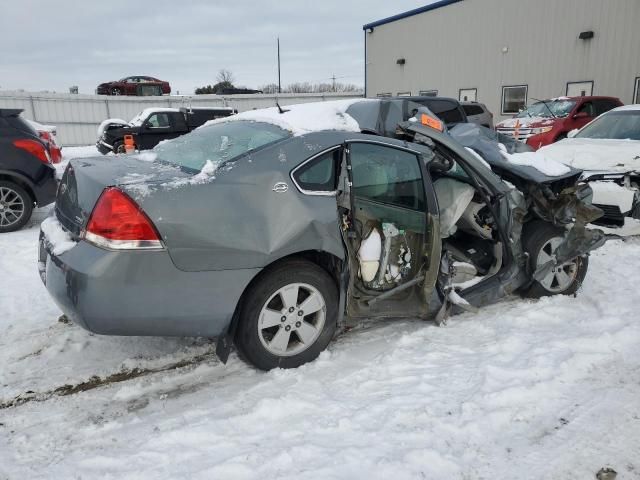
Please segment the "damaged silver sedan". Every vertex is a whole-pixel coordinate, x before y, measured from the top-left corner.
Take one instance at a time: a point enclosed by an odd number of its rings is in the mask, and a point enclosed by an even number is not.
[[[588,253],[606,241],[602,233],[584,226],[603,213],[590,204],[590,187],[579,183],[580,170],[550,177],[531,166],[515,164],[491,153],[499,144],[488,139],[468,147],[425,109],[402,100],[357,100],[304,105],[247,112],[203,127],[183,137],[157,146],[151,153],[73,160],[64,172],[53,217],[47,220],[41,235],[39,268],[48,291],[70,319],[94,333],[114,335],[165,335],[218,337],[218,354],[225,362],[233,343],[249,363],[263,369],[296,367],[316,358],[338,331],[361,319],[412,317],[444,322],[452,312],[476,309],[514,292],[534,297],[576,293],[588,272]]]

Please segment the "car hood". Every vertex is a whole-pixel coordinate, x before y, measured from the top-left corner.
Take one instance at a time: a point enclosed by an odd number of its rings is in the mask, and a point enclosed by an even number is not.
[[[631,140],[598,139],[580,138],[564,139],[554,144],[543,147],[539,150],[547,156],[572,167],[585,170],[609,171],[619,173],[634,171],[640,171],[640,141]]]
[[[548,126],[552,126],[558,119],[543,117],[525,117],[523,118],[513,118],[502,121],[496,124],[496,128],[515,128],[518,126],[521,128],[531,128]]]

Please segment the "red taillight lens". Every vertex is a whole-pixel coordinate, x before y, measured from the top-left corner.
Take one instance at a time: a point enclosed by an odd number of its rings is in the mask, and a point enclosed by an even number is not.
[[[33,155],[37,157],[41,162],[46,163],[50,163],[50,158],[48,153],[44,145],[37,141],[29,139],[18,139],[13,141],[13,145],[17,148],[24,150]]]
[[[131,198],[119,189],[111,187],[104,190],[97,202],[89,219],[86,229],[85,238],[94,243],[108,248],[123,249],[150,248],[161,248],[162,246],[159,235],[150,219]]]

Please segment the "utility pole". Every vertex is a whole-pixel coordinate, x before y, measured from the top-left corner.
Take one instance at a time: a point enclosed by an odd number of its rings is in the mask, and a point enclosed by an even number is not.
[[[336,92],[336,78],[334,73],[332,77],[331,76],[332,82],[332,91],[335,92]]]
[[[278,73],[278,93],[281,93],[281,79],[280,60],[280,48],[279,37],[277,37],[277,53]]]

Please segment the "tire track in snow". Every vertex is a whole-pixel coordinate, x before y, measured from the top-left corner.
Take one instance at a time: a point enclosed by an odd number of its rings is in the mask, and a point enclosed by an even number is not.
[[[104,377],[92,376],[88,380],[73,384],[67,384],[42,392],[27,391],[14,397],[12,400],[0,401],[0,410],[16,407],[31,402],[42,402],[57,397],[72,395],[109,385],[123,382],[141,377],[170,371],[196,365],[208,360],[216,359],[215,351],[213,349],[202,354],[174,362],[161,367],[124,369]]]

